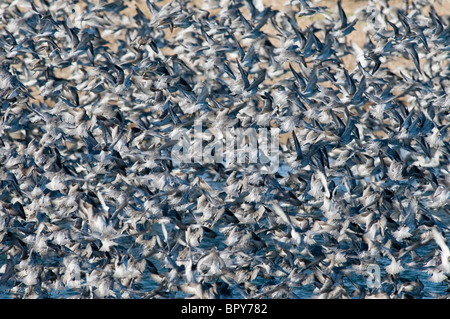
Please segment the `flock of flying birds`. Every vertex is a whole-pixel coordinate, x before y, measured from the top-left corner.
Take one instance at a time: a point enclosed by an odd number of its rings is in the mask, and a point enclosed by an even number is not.
[[[404,1],[395,7],[386,0],[369,0],[365,6],[349,15],[339,1],[329,8],[308,0],[289,0],[280,11],[255,0],[205,1],[201,7],[184,0],[161,2],[147,0],[130,15],[122,14],[132,2],[37,0],[31,1],[13,0],[0,3],[0,288],[3,298],[298,298],[444,298],[449,295],[450,253],[446,238],[449,234],[450,154],[449,140],[450,28],[448,18],[427,1]],[[263,174],[258,163],[209,163],[195,162],[173,163],[171,156],[175,133],[185,128],[191,134],[194,120],[201,120],[204,128],[277,128],[287,140],[279,145],[279,171]],[[364,45],[355,44],[353,34],[363,29]]]

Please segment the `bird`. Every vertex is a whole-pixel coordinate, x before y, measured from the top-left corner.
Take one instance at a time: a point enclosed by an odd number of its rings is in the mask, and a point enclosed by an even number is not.
[[[223,0],[216,7],[214,0],[200,5],[194,1],[92,2],[81,0],[68,6],[65,2],[5,0],[0,5],[0,202],[0,296],[6,298],[407,298],[446,297],[449,273],[448,178],[449,146],[447,93],[449,24],[440,4],[420,2],[397,4],[374,0],[351,13],[345,0],[321,7],[308,0],[297,0],[277,5],[259,1]],[[380,269],[379,285],[374,286],[370,269]]]

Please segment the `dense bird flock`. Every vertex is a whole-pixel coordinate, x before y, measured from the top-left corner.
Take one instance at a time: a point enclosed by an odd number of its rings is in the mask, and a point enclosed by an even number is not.
[[[279,10],[251,0],[209,1],[200,6],[184,0],[167,2],[145,1],[131,14],[122,14],[132,2],[17,0],[0,3],[0,87],[1,111],[0,134],[0,288],[3,298],[363,298],[440,298],[449,296],[450,254],[446,239],[449,234],[449,84],[450,26],[448,18],[427,1],[405,1],[395,6],[386,1],[370,1],[357,11],[345,13],[339,1],[329,8],[308,0],[292,0]],[[247,128],[276,130],[287,140],[278,144],[279,170],[264,173],[261,163],[173,161],[171,153],[182,128],[192,138],[194,121],[201,120],[203,131]],[[364,31],[364,45],[359,45],[351,38],[356,29]],[[213,142],[206,137],[200,141],[204,147]]]

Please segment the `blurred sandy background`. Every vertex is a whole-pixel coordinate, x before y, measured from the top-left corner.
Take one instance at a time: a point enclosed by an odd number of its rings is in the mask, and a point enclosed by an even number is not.
[[[129,7],[120,12],[130,17],[136,16],[136,7],[149,19],[153,17],[146,4],[146,0],[123,0],[123,3]],[[345,38],[348,43],[352,41],[362,48],[366,42],[365,28],[366,24],[364,21],[360,21],[354,26],[355,30]],[[187,6],[193,6],[210,11],[211,15],[220,13],[220,0],[191,0]],[[368,0],[358,0],[354,1],[346,0],[342,0],[342,6],[349,20],[358,10],[367,6]],[[263,4],[281,12],[289,10],[289,0],[252,0],[256,6]],[[108,29],[100,30],[103,38],[108,41],[108,45],[113,52],[116,51],[117,45],[116,39],[124,39],[124,32],[112,34]],[[450,0],[432,0],[428,2],[433,4],[439,16],[444,17],[450,16]],[[297,17],[297,23],[302,29],[325,18],[325,16],[320,14],[316,14],[312,16]],[[318,6],[327,8],[327,12],[336,14],[337,1],[325,0],[313,0],[312,2]],[[356,67],[353,57],[350,54],[344,57],[343,61],[349,71]],[[410,7],[412,0],[389,0],[388,2],[391,7],[401,8],[406,1]],[[390,63],[389,68],[395,68],[405,63],[410,64],[413,62],[401,58]],[[262,29],[265,32],[274,35],[278,34],[269,21]],[[73,6],[74,14],[79,14],[83,12],[85,3],[78,3]],[[165,29],[166,37],[170,38],[175,37],[180,28],[174,28],[173,30]],[[56,71],[57,75],[64,78],[71,75],[70,70],[61,69]],[[244,6],[240,8],[243,15],[248,19],[250,16],[246,2],[244,0]],[[160,8],[174,0],[165,0],[161,1],[151,0]],[[169,48],[161,48],[164,54],[173,54]],[[276,38],[272,37],[271,40],[275,47],[278,43]],[[17,6],[24,12],[28,8],[21,8],[20,1]],[[100,0],[93,0],[93,4],[97,4]],[[113,2],[118,0],[106,0],[106,2]],[[318,38],[321,39],[321,34],[317,34]]]
[[[153,17],[146,4],[146,0],[124,0],[123,3],[129,7],[121,12],[132,18],[136,13],[136,8],[139,8],[146,17],[150,19]],[[366,41],[366,35],[365,31],[366,23],[360,20],[355,26],[355,30],[345,38],[349,45],[352,41],[362,48]],[[368,0],[360,0],[354,1],[346,0],[342,0],[342,6],[349,20],[362,8],[367,7]],[[220,0],[192,0],[187,6],[193,6],[210,11],[211,15],[218,14],[221,8],[216,5],[220,4]],[[289,0],[253,0],[254,4],[258,7],[258,5],[270,6],[273,10],[284,11],[289,10]],[[446,22],[450,14],[450,0],[436,0],[428,2],[433,4],[435,9],[439,16],[443,17]],[[113,34],[106,29],[100,31],[103,38],[108,41],[108,45],[113,52],[117,50],[117,45],[116,38],[124,39],[124,32],[121,32]],[[398,57],[385,65],[394,72],[400,67],[409,66],[414,67],[411,59],[406,59],[402,57]],[[325,19],[325,15],[316,14],[312,16],[297,17],[297,22],[302,29],[321,19]],[[312,1],[318,6],[326,7],[329,14],[336,13],[337,1],[325,0]],[[347,69],[351,72],[356,66],[354,58],[351,54],[343,57],[343,61]],[[61,78],[70,79],[73,71],[69,68],[56,70],[54,74]],[[413,1],[409,0],[390,0],[388,4],[392,7],[402,8],[407,1],[409,7]],[[267,33],[274,34],[278,34],[269,21],[268,21],[262,30]],[[173,30],[165,29],[166,37],[171,38],[176,36],[179,28],[174,28]],[[240,10],[246,18],[250,17],[248,6],[244,0],[244,5]],[[84,4],[75,4],[73,8],[76,14],[82,13],[84,9]],[[37,100],[42,102],[43,100],[36,88],[30,88],[33,96]],[[159,8],[171,2],[172,0],[157,1],[153,0]],[[162,48],[163,55],[173,54],[170,48]],[[277,44],[276,38],[271,38],[275,47]],[[44,100],[50,106],[55,102],[46,100]],[[94,0],[95,5],[100,0]],[[113,2],[113,0],[107,0],[107,2]],[[318,34],[319,40],[322,35]]]

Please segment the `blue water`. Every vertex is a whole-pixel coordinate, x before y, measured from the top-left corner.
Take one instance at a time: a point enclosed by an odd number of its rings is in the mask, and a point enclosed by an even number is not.
[[[448,285],[444,282],[436,283],[429,281],[430,276],[422,269],[409,268],[405,265],[403,265],[405,269],[400,274],[398,278],[399,282],[420,280],[424,285],[424,290],[423,298],[430,299],[441,296],[447,296]],[[366,287],[367,283],[368,277],[355,271],[347,277],[343,277],[343,285],[348,295],[353,298],[357,298],[358,296],[355,291],[354,283],[367,288],[367,291],[374,291]],[[291,285],[292,296],[304,299],[309,299],[315,297],[314,289],[317,288],[312,284],[297,285],[299,286]],[[135,290],[150,292],[157,288],[159,284],[153,281],[149,276],[148,272],[146,271],[139,283],[134,286]],[[252,283],[257,287],[263,287],[267,285],[275,285],[283,281],[284,277],[275,277],[268,281],[259,275]],[[79,293],[71,289],[67,289],[59,291],[52,291],[46,298],[69,298],[77,295]],[[386,274],[385,268],[390,262],[388,258],[377,259],[377,263],[380,267],[382,281]],[[8,299],[13,297],[5,286],[0,286],[0,299]],[[174,291],[164,297],[175,298],[184,298],[189,296],[179,291]],[[231,293],[230,298],[235,298],[239,299],[243,298],[242,294],[236,290],[230,289]],[[426,255],[429,251],[430,247],[418,248],[417,253],[422,256]],[[220,248],[222,236],[218,236],[215,242]],[[5,264],[4,256],[0,255],[0,265]],[[202,246],[208,246],[215,243],[211,239],[207,239],[208,244]],[[158,261],[152,260],[160,270]],[[386,284],[383,284],[385,290],[394,289],[391,287],[386,289]]]
[[[448,284],[444,282],[438,283],[434,283],[430,281],[430,277],[423,268],[414,266],[408,267],[407,263],[412,262],[411,258],[405,258],[402,265],[405,269],[395,278],[398,287],[401,282],[411,282],[419,279],[424,285],[423,293],[422,297],[431,299],[437,297],[448,296]],[[346,275],[341,277],[343,286],[346,292],[351,298],[358,298],[358,292],[354,286],[366,288],[368,292],[374,292],[378,291],[367,287],[368,281],[368,277],[355,270],[351,271],[352,267],[351,263],[347,263],[345,267]],[[290,293],[289,297],[307,299],[316,297],[316,286],[312,283],[305,283],[303,282],[313,270],[309,269],[301,272],[306,276],[302,280],[303,283],[293,284],[290,285]],[[216,238],[204,238],[199,248],[210,252],[212,248],[220,251],[233,250],[224,244],[225,236],[217,230],[222,226],[217,226],[215,230],[217,234]],[[142,296],[144,291],[148,293],[158,288],[159,284],[151,279],[147,269],[139,282],[133,285],[133,290],[140,292],[135,294],[131,293],[131,297],[138,297]],[[394,292],[394,286],[386,282],[388,275],[385,269],[391,262],[389,258],[385,257],[380,257],[374,260],[374,265],[378,265],[380,269],[381,280],[383,284],[380,290],[388,292]],[[252,282],[256,288],[260,289],[267,286],[273,286],[283,282],[287,276],[276,276],[266,279],[263,275],[263,270],[259,274]],[[51,291],[44,297],[51,298],[69,298],[78,295],[78,291],[67,288],[67,289],[56,291]],[[422,257],[426,256],[432,251],[438,248],[432,239],[430,242],[416,250],[417,254]],[[57,265],[62,262],[62,258],[55,256],[45,260],[35,261],[45,265]],[[4,285],[0,287],[0,298],[4,299],[13,297],[9,290],[10,286]],[[173,290],[163,296],[170,298],[184,298],[189,296],[179,291]],[[230,286],[230,298],[243,298],[241,292],[244,288],[241,284],[240,289],[234,289]],[[164,267],[163,263],[151,257],[149,257],[162,274],[170,269]],[[255,257],[264,258],[265,254],[271,249],[276,249],[269,243],[269,247],[261,251],[254,251]],[[444,213],[434,216],[439,218],[443,224],[450,225],[450,216]],[[160,225],[154,223],[154,229],[159,235],[161,239],[164,239]],[[178,230],[170,223],[165,226],[169,234]],[[0,268],[4,265],[6,261],[4,254],[0,254]],[[211,186],[218,189],[223,185],[209,181]],[[314,238],[320,244],[323,238],[319,235]],[[287,171],[287,167],[282,167],[281,173],[284,175]],[[120,296],[120,289],[114,289],[118,296]],[[129,246],[131,242],[124,245]],[[303,257],[298,254],[296,257]],[[301,267],[296,270],[301,271]],[[358,263],[352,263],[356,266]],[[298,250],[302,250],[301,246]],[[233,259],[233,255],[229,258]],[[449,234],[446,234],[448,239]]]

